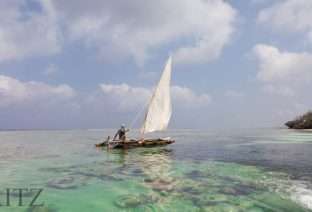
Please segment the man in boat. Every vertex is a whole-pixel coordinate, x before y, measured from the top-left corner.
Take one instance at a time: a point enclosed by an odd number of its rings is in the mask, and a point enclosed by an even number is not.
[[[120,138],[118,139],[124,142],[126,139],[126,134],[129,130],[130,129],[126,129],[124,124],[122,124],[121,127],[116,133],[113,140],[116,140],[117,136]]]

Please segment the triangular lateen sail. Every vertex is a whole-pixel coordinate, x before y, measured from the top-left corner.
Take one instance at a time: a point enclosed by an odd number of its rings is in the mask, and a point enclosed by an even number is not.
[[[171,68],[172,70],[172,60],[170,56],[166,65],[159,82],[155,90],[148,106],[143,125],[141,129],[141,133],[143,134],[151,132],[165,130],[169,123],[171,116],[172,110],[170,92]]]

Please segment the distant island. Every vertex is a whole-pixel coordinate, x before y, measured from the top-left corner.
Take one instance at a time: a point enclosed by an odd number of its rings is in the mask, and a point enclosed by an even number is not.
[[[312,111],[310,111],[304,114],[305,115],[300,116],[295,119],[291,121],[286,122],[285,124],[288,128],[293,129],[312,129]]]

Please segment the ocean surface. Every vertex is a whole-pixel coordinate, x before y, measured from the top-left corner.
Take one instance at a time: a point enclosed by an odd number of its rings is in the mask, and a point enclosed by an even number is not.
[[[312,132],[281,129],[239,130],[198,131],[194,130],[171,130],[165,133],[151,135],[151,137],[172,137],[177,143],[165,147],[149,148],[141,148],[125,150],[110,150],[95,148],[94,144],[99,142],[109,135],[113,135],[114,130],[81,130],[59,131],[0,131],[0,211],[51,212],[58,212],[149,211],[181,212],[186,211],[236,212],[241,211],[259,212],[264,211],[288,212],[312,211]],[[45,204],[39,207],[27,207],[28,203],[32,200],[35,191],[25,190],[23,194],[23,206],[18,206],[18,193],[11,191],[10,196],[10,207],[6,206],[6,188],[25,188],[29,189],[42,188],[43,190],[36,202]],[[137,132],[131,132],[129,136],[138,136]]]

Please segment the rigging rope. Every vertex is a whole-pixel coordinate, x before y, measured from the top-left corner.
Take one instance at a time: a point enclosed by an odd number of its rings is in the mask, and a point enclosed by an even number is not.
[[[151,98],[149,96],[148,101],[147,100],[141,109],[140,107],[140,109],[137,113],[135,117],[132,121],[129,126],[130,130],[134,125],[136,121],[137,121],[141,114],[142,116],[143,112],[147,107],[150,101],[149,99]]]

